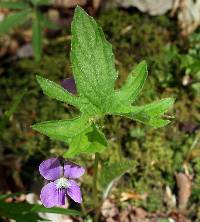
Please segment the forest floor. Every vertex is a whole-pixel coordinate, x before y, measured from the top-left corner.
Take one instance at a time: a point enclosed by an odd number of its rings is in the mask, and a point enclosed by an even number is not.
[[[176,101],[170,114],[174,116],[170,125],[157,130],[129,120],[123,120],[119,117],[106,117],[104,131],[109,140],[109,150],[102,155],[102,160],[106,159],[111,162],[120,159],[119,151],[127,158],[135,160],[136,166],[134,170],[124,175],[118,182],[112,192],[110,198],[105,201],[101,213],[101,220],[109,222],[116,221],[125,221],[162,222],[172,221],[181,222],[200,222],[200,153],[199,149],[200,125],[200,96],[199,74],[196,68],[184,63],[192,50],[199,59],[200,34],[198,30],[188,38],[182,38],[174,21],[165,16],[150,17],[132,9],[127,11],[120,9],[103,11],[96,18],[103,29],[108,40],[112,43],[116,61],[116,66],[119,71],[119,80],[116,87],[120,87],[135,64],[144,59],[147,61],[149,73],[144,89],[136,104],[143,104],[153,100],[168,97],[175,97]],[[26,87],[27,91],[14,114],[1,135],[0,145],[1,149],[0,174],[1,181],[0,190],[7,192],[20,192],[29,191],[39,194],[39,189],[34,188],[42,185],[42,180],[38,174],[37,167],[42,160],[52,155],[61,155],[66,148],[65,144],[52,141],[42,135],[35,133],[30,127],[33,123],[44,120],[69,118],[76,115],[76,110],[69,106],[63,105],[44,96],[36,82],[35,75],[39,74],[59,83],[65,78],[72,75],[69,58],[70,46],[70,26],[58,33],[50,32],[46,34],[43,56],[40,62],[35,63],[33,59],[26,58],[17,60],[11,52],[7,52],[2,58],[2,66],[0,70],[0,112],[0,116],[8,109],[16,94]],[[90,193],[92,181],[92,158],[82,155],[77,161],[87,167],[87,175],[82,178],[85,199],[86,203],[90,203]],[[19,31],[9,38],[14,39],[20,36]],[[83,221],[91,221],[89,217]]]

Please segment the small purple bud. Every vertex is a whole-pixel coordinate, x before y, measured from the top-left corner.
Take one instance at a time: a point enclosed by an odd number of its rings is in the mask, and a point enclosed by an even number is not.
[[[69,92],[73,94],[77,94],[76,84],[74,78],[72,77],[68,78],[67,78],[61,81],[61,84],[63,87],[65,89]]]

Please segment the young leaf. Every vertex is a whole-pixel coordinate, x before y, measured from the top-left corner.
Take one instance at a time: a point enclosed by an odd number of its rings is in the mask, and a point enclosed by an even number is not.
[[[5,2],[0,2],[0,7],[11,9],[26,9],[30,6],[26,3],[24,2],[13,2],[3,1]]]
[[[32,125],[32,129],[33,129],[53,139],[65,142],[68,142],[69,140],[70,139],[82,132],[83,130],[89,126],[88,118],[83,116],[80,117],[75,119],[67,120],[59,120],[47,121],[35,124],[36,125]]]
[[[63,102],[70,104],[78,108],[79,108],[81,103],[79,98],[73,95],[66,90],[64,88],[57,84],[51,81],[40,76],[36,76],[37,80],[41,87],[44,93],[45,94],[52,98],[56,99]]]
[[[31,210],[31,212],[39,213],[40,212],[52,213],[57,214],[68,215],[75,216],[79,216],[83,214],[79,211],[73,209],[59,208],[60,207],[45,208],[45,207],[41,205],[35,204]]]
[[[125,104],[131,104],[137,97],[141,91],[148,74],[147,70],[147,66],[146,61],[142,61],[134,68],[132,72],[129,76],[126,82],[119,91],[116,92],[116,100],[122,101],[124,105]]]
[[[85,11],[79,7],[76,7],[74,18],[72,24],[72,46],[71,57],[72,67],[79,95],[87,100],[88,104],[92,104],[98,111],[100,115],[106,113],[112,103],[113,99],[114,91],[114,86],[117,75],[114,64],[114,59],[111,45],[106,41],[103,33],[100,27],[98,26],[93,18],[87,15]],[[87,109],[88,107],[84,108]]]
[[[4,20],[0,22],[0,34],[4,34],[10,31],[10,29],[14,28],[15,27],[24,23],[25,22],[30,11],[31,10],[25,10],[25,11],[14,13],[11,14],[7,16]]]
[[[64,155],[65,158],[71,158],[78,155],[82,153],[85,153],[90,154],[98,152],[99,153],[103,152],[107,146],[107,142],[105,136],[94,124],[86,129],[80,134],[74,137],[69,143],[69,149]]]
[[[42,47],[42,31],[40,22],[38,12],[35,13],[35,18],[33,19],[32,26],[32,42],[34,54],[36,61],[39,61],[41,59]]]
[[[109,164],[104,164],[101,173],[100,184],[103,189],[106,189],[112,181],[116,179],[121,176],[129,170],[133,168],[135,168],[135,162],[130,160],[123,160],[123,161],[115,163]]]

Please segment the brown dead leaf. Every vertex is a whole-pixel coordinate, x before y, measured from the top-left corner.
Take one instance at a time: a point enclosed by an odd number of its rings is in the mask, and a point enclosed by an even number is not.
[[[134,207],[130,205],[127,206],[127,207],[120,212],[119,219],[118,221],[123,222],[150,222],[147,217],[148,215],[148,213],[142,208]]]
[[[178,205],[180,210],[185,210],[187,206],[188,201],[191,194],[192,182],[191,178],[187,175],[183,173],[176,173],[175,175],[177,184],[178,192]]]
[[[145,200],[147,198],[148,194],[146,193],[145,193],[141,195],[132,191],[128,191],[130,192],[123,192],[121,195],[120,201],[126,201],[130,199],[135,200]]]
[[[102,0],[93,0],[92,3],[93,8],[95,11],[98,10],[101,4]]]
[[[190,220],[183,215],[183,214],[177,212],[173,212],[170,214],[170,218],[171,218],[177,222],[191,222],[191,220]]]
[[[60,15],[58,10],[54,9],[49,9],[47,15],[49,19],[49,20],[56,24],[58,24],[58,22],[60,19]]]
[[[12,40],[11,37],[7,36],[4,36],[0,38],[0,57],[2,57],[6,55],[7,52],[8,54],[10,44]]]
[[[186,36],[192,33],[200,24],[200,0],[195,0],[197,1],[191,0],[174,0],[174,3],[172,9],[171,15],[173,15],[177,14],[178,22],[181,29],[181,34],[184,36]]]
[[[106,199],[103,203],[101,208],[101,212],[103,216],[107,218],[111,218],[119,214],[119,210],[118,209],[112,201],[108,199]]]
[[[146,211],[142,208],[134,208],[134,213],[137,218],[141,220],[146,218],[148,214],[147,211]]]
[[[13,202],[13,198],[11,197],[9,197],[5,199],[5,202],[8,203],[12,203]]]
[[[14,53],[15,55],[17,51],[19,47],[19,46],[18,42],[15,40],[11,40],[8,50],[9,53],[13,55]]]
[[[200,157],[200,152],[199,148],[193,150],[189,153],[188,160],[192,160],[198,157]]]
[[[0,22],[3,21],[6,16],[9,12],[9,10],[5,8],[1,8],[0,6]]]
[[[131,25],[129,25],[127,26],[121,30],[121,34],[124,35],[130,31],[132,30],[133,26]]]
[[[27,42],[31,42],[32,40],[32,30],[24,30],[22,33],[25,41]]]

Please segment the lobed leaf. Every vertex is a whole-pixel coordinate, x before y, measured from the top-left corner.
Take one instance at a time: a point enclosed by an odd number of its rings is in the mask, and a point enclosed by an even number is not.
[[[0,22],[0,34],[4,34],[8,32],[13,28],[24,23],[25,22],[30,11],[31,10],[23,10],[25,11],[14,13],[13,13],[7,16],[4,20]]]
[[[84,10],[77,6],[75,12],[72,24],[71,58],[72,68],[76,85],[77,92],[77,97],[66,91],[61,87],[55,83],[41,77],[37,77],[38,82],[42,88],[44,93],[52,98],[71,104],[78,108],[82,114],[82,117],[72,120],[67,120],[51,121],[35,124],[32,128],[54,139],[63,141],[69,143],[69,149],[65,154],[66,157],[72,157],[81,153],[87,153],[102,152],[105,148],[107,144],[105,138],[100,131],[92,126],[90,120],[98,118],[105,115],[121,115],[157,128],[168,124],[169,120],[162,119],[164,114],[175,101],[171,98],[164,99],[147,105],[139,106],[132,106],[132,102],[134,102],[142,89],[147,76],[147,66],[145,61],[138,64],[133,70],[124,85],[120,90],[114,90],[115,82],[118,75],[115,68],[114,62],[114,58],[111,45],[106,40],[102,31],[93,18],[88,15]],[[36,30],[40,21],[35,22]],[[38,20],[41,19],[42,17],[38,15]],[[41,33],[38,30],[34,33]],[[37,39],[41,35],[37,34]]]
[[[71,59],[72,67],[79,95],[85,99],[86,99],[88,104],[92,104],[100,114],[106,113],[113,101],[114,91],[114,86],[117,75],[114,64],[114,58],[111,45],[107,42],[101,29],[92,17],[88,16],[84,10],[77,6],[75,12],[74,18],[72,24],[72,44]],[[90,108],[86,107],[84,108],[87,110]]]
[[[73,95],[66,90],[64,88],[57,84],[49,80],[37,75],[36,77],[38,82],[42,89],[44,93],[45,94],[50,97],[66,103],[74,106],[78,108],[80,107],[81,103],[79,98]]]
[[[69,149],[64,155],[65,158],[71,158],[78,155],[82,153],[85,153],[90,154],[98,152],[99,153],[103,152],[107,146],[107,141],[103,133],[98,129],[96,125],[93,124],[93,125],[87,128],[80,134],[74,137],[73,138],[70,142],[69,145]]]
[[[53,139],[65,142],[68,142],[69,140],[70,139],[82,132],[83,130],[89,126],[88,118],[83,116],[80,117],[75,119],[65,120],[59,120],[47,121],[35,124],[36,125],[32,125],[32,129],[33,129]]]

